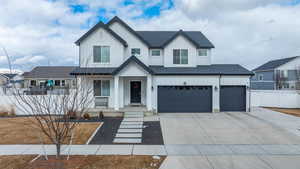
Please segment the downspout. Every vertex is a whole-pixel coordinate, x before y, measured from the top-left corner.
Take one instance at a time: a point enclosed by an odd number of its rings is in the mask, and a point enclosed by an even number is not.
[[[221,112],[221,108],[220,110],[221,106],[220,108],[221,104],[220,105],[221,101],[221,79],[222,75],[220,72],[219,77],[219,112]]]
[[[248,88],[249,92],[249,105],[248,112],[251,112],[251,75],[249,78],[249,90]]]

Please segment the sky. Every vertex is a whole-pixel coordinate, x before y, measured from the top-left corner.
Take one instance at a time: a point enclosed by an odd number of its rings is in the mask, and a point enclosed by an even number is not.
[[[73,43],[99,21],[107,22],[113,17],[117,15],[131,26],[134,30],[185,30],[202,31],[215,46],[212,56],[212,62],[216,64],[239,64],[247,68],[252,69],[269,60],[300,55],[300,0],[31,0],[23,1],[17,0],[1,0],[0,11],[0,70],[9,67],[3,48],[7,51],[14,69],[27,71],[38,65],[78,65],[78,47]]]

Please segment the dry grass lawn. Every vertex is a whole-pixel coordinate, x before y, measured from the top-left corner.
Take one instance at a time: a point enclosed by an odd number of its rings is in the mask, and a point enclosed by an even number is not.
[[[268,107],[268,109],[272,109],[271,110],[287,114],[292,115],[299,117],[300,117],[300,109],[294,109],[290,108],[292,109],[280,108],[276,108]]]
[[[47,162],[44,158],[40,158],[32,163],[28,163],[35,157],[31,156],[0,156],[0,168],[17,169],[57,169],[55,168],[64,169],[122,169],[158,169],[164,160],[165,158],[164,156],[159,159],[155,159],[151,156],[112,156],[106,155],[108,156],[71,156],[69,160],[63,160],[57,161],[52,155]]]
[[[29,117],[18,117],[16,118],[0,118],[0,144],[40,144],[40,133],[44,141],[45,144],[52,144],[49,139],[40,132],[38,128],[33,128],[32,123],[32,122]],[[88,139],[99,125],[101,125],[101,123],[80,123],[75,129],[74,135],[73,144],[85,144]],[[66,141],[65,144],[67,143]]]

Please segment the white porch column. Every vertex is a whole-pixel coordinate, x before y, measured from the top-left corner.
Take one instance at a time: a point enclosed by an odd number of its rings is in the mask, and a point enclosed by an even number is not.
[[[114,108],[115,110],[119,110],[119,76],[114,76]]]
[[[146,99],[147,103],[146,107],[147,105],[147,110],[152,110],[152,77],[151,75],[147,75],[147,84]]]

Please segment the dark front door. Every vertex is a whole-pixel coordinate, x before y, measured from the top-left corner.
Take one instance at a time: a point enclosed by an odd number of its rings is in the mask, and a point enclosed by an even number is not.
[[[139,81],[131,81],[130,84],[130,97],[131,103],[141,103],[141,82]]]
[[[174,112],[172,113],[181,112],[212,112],[212,87],[210,86],[158,86],[158,112],[161,113],[165,113]]]

